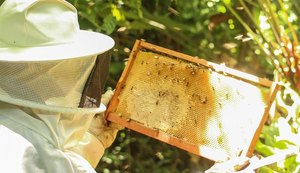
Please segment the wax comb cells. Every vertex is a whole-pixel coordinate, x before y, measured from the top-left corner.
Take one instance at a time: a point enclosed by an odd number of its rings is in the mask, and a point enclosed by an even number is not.
[[[258,138],[259,133],[266,118],[278,87],[277,85],[270,81],[253,76],[200,59],[137,40],[125,69],[119,81],[116,91],[108,108],[107,115],[107,119],[154,138],[165,142],[201,156],[206,157],[212,160],[218,160],[241,155],[250,155]]]

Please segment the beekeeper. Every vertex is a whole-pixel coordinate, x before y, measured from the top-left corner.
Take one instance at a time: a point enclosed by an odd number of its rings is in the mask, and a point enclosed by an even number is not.
[[[0,6],[0,172],[11,172],[15,173],[22,172],[34,173],[45,172],[50,173],[95,172],[93,168],[97,165],[105,150],[113,141],[118,129],[116,125],[106,125],[102,113],[106,110],[105,105],[109,99],[112,91],[103,95],[102,99],[107,101],[100,102],[105,80],[107,76],[111,50],[115,42],[108,36],[98,33],[79,29],[76,9],[70,4],[63,0],[7,0]]]

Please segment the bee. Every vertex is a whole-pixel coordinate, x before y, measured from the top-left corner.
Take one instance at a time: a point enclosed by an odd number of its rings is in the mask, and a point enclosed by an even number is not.
[[[227,101],[229,98],[229,93],[227,91],[225,95],[226,99]]]
[[[206,104],[208,100],[207,96],[206,95],[204,99],[199,98],[201,103],[202,104]]]
[[[189,86],[189,82],[187,82],[186,85],[187,88]]]
[[[218,103],[220,107],[221,108],[222,108],[222,104],[223,103],[219,102]]]

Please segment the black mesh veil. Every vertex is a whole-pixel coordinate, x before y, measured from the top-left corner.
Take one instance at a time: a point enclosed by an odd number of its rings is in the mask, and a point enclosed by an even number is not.
[[[109,68],[112,50],[111,50],[99,55],[98,55],[94,66],[86,83],[83,90],[82,96],[80,102],[79,107],[99,107],[101,102],[101,96],[104,89],[105,84],[109,74]]]

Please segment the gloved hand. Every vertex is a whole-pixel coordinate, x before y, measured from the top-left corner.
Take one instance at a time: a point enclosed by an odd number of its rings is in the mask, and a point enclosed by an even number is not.
[[[95,115],[88,130],[83,137],[76,147],[73,148],[73,151],[79,154],[83,157],[89,162],[91,166],[95,168],[103,155],[106,148],[110,146],[112,144],[116,137],[118,130],[124,128],[114,123],[108,123],[104,118],[104,113],[100,113],[100,114]],[[107,105],[111,98],[114,92],[110,89],[108,89],[102,96],[101,102],[105,105]]]
[[[101,113],[96,115],[95,116],[90,126],[89,131],[92,134],[102,143],[104,148],[106,148],[110,146],[113,142],[114,141],[118,131],[124,127],[118,125],[114,123],[108,123],[104,118],[104,113]],[[114,93],[114,92],[110,87],[102,96],[101,102],[105,105],[107,105],[111,98]]]

